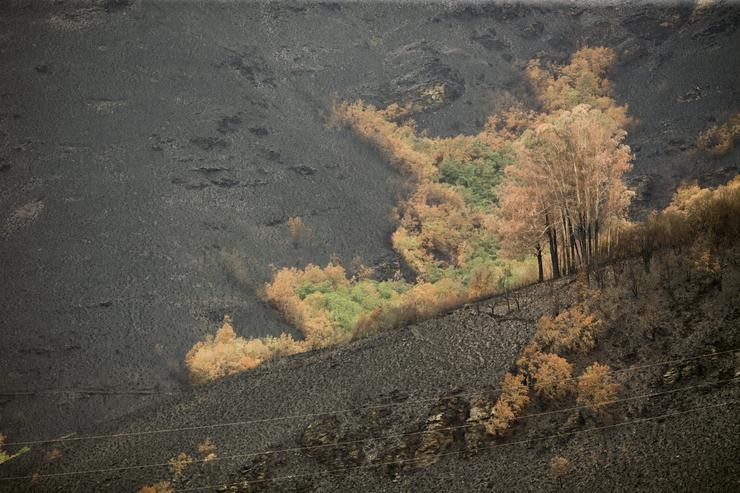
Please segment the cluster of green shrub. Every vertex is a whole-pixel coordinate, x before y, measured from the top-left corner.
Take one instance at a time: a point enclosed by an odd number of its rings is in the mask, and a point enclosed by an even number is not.
[[[604,75],[614,56],[608,48],[581,49],[566,66],[542,69],[536,60],[527,67],[527,76],[546,113],[538,114],[515,106],[499,115],[492,115],[477,134],[435,138],[417,130],[413,120],[406,118],[411,110],[396,104],[381,110],[360,101],[336,104],[332,111],[333,122],[350,127],[356,134],[374,143],[386,157],[408,177],[410,195],[398,206],[398,224],[391,238],[392,246],[415,276],[412,282],[401,280],[376,280],[367,275],[348,277],[345,269],[333,261],[325,267],[310,265],[302,269],[284,268],[277,271],[272,281],[265,286],[264,297],[291,323],[303,332],[304,341],[295,341],[286,335],[279,340],[288,347],[287,354],[344,342],[357,336],[409,323],[543,277],[542,252],[542,228],[548,218],[535,221],[517,216],[507,222],[502,210],[520,210],[528,215],[530,196],[522,196],[521,208],[506,201],[504,178],[509,170],[522,159],[522,135],[553,127],[547,115],[566,111],[578,103],[587,103],[621,122],[626,120],[626,112],[609,97],[609,82]],[[200,362],[206,376],[254,366],[279,352],[274,340],[242,341],[224,332],[224,337],[208,340],[191,359]],[[305,233],[305,227],[293,217],[288,226],[295,245]],[[232,354],[233,365],[213,371],[211,362],[225,352]],[[225,342],[240,350],[227,352]],[[558,139],[553,146],[559,149],[561,143]]]
[[[513,162],[511,153],[498,149],[494,149],[476,138],[470,148],[476,152],[465,160],[449,158],[441,163],[439,181],[456,187],[462,195],[467,205],[475,210],[486,211],[498,203],[495,188],[501,181],[505,167]]]
[[[377,309],[383,309],[401,304],[403,300],[403,295],[413,287],[410,283],[403,281],[380,281],[368,279],[363,279],[353,283],[337,286],[328,281],[322,281],[317,283],[307,282],[296,288],[296,294],[300,300],[309,302],[314,308],[327,311],[330,315],[330,319],[338,324],[341,329],[348,333],[353,332],[361,316],[366,315]]]

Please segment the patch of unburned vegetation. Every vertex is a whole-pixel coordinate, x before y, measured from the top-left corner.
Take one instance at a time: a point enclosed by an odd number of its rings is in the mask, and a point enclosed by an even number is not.
[[[5,435],[0,433],[0,464],[7,462],[16,458],[30,451],[30,448],[24,447],[14,453],[9,452],[4,449],[6,439]]]
[[[632,196],[622,179],[631,166],[632,151],[623,143],[630,121],[625,108],[613,100],[607,73],[616,56],[609,48],[584,48],[575,53],[568,65],[544,65],[536,59],[527,66],[526,76],[541,105],[540,113],[515,106],[500,116],[493,114],[478,134],[435,139],[417,131],[407,108],[394,104],[383,110],[360,102],[334,104],[333,123],[347,125],[360,136],[374,143],[409,179],[413,192],[398,208],[398,225],[391,239],[394,248],[415,274],[414,282],[351,276],[335,261],[325,267],[281,268],[264,288],[264,298],[305,335],[301,342],[290,337],[245,339],[236,336],[228,319],[217,335],[197,344],[186,358],[195,382],[200,382],[252,368],[272,357],[340,344],[362,336],[405,325],[534,280],[599,270],[604,261],[650,255],[650,249],[669,246],[672,236],[688,243],[688,231],[700,230],[710,224],[732,235],[738,219],[727,216],[737,207],[737,181],[717,190],[682,189],[668,209],[644,223],[632,224],[625,217]],[[534,379],[536,392],[551,399],[563,399],[575,386],[559,386],[549,380],[571,379],[573,369],[561,353],[588,353],[596,344],[603,328],[602,315],[583,305],[541,320],[537,335],[519,363]],[[299,217],[290,219],[288,226],[294,246],[305,237],[305,227]],[[708,269],[715,268],[711,254],[697,254],[697,260]],[[510,404],[499,409],[500,421],[517,407]]]
[[[267,337],[246,339],[238,336],[233,326],[231,316],[226,315],[222,325],[215,335],[209,335],[202,341],[196,343],[186,355],[185,362],[188,369],[191,382],[195,384],[201,384],[222,377],[247,370],[258,366],[265,361],[277,357],[305,351],[306,343],[299,341],[294,341],[290,335],[284,333],[279,337]]]

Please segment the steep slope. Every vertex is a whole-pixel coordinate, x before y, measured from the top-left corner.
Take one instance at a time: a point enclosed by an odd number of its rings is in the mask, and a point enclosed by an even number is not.
[[[569,459],[571,467],[561,484],[570,490],[587,491],[640,490],[669,491],[678,487],[695,491],[727,491],[737,478],[738,388],[738,308],[725,304],[737,295],[737,271],[723,273],[721,285],[706,278],[674,286],[675,299],[641,290],[638,301],[617,310],[640,312],[647,304],[657,307],[648,330],[634,324],[637,319],[621,314],[609,323],[596,352],[570,360],[579,371],[595,360],[609,365],[624,387],[610,419],[594,419],[569,400],[548,403],[536,398],[510,432],[493,441],[474,418],[532,335],[539,316],[571,305],[580,296],[578,284],[567,281],[530,287],[414,326],[361,341],[340,349],[309,353],[271,363],[253,371],[217,382],[96,431],[123,435],[37,446],[36,451],[13,462],[9,469],[22,476],[39,470],[43,487],[82,490],[134,491],[144,483],[173,478],[166,460],[183,452],[197,459],[173,485],[179,490],[262,491],[434,491],[443,483],[446,491],[497,491],[552,489],[560,482],[549,475],[549,460],[558,454]],[[201,462],[195,450],[208,438],[216,445],[216,460]],[[38,463],[44,448],[60,447],[63,458],[57,462]],[[22,489],[30,484],[27,479],[1,485]]]
[[[738,8],[721,4],[692,18],[692,6],[648,7],[632,4],[590,9],[568,6],[363,4],[118,2],[49,4],[18,0],[0,7],[0,100],[0,175],[2,191],[2,319],[0,325],[2,392],[21,395],[0,395],[0,428],[16,440],[99,428],[99,424],[185,390],[175,368],[189,346],[214,328],[225,312],[233,314],[243,335],[275,334],[291,330],[255,293],[269,277],[269,267],[324,262],[335,252],[345,261],[359,254],[372,263],[397,263],[388,243],[392,209],[403,189],[402,180],[373,149],[344,132],[325,127],[331,94],[379,103],[418,100],[428,107],[416,120],[433,135],[473,131],[491,112],[505,108],[514,97],[532,103],[521,76],[524,64],[534,56],[564,61],[579,44],[605,44],[618,50],[622,60],[613,77],[618,100],[628,104],[637,121],[628,138],[636,153],[634,176],[642,208],[663,205],[681,179],[695,177],[709,183],[737,173],[737,152],[716,160],[695,152],[691,146],[699,130],[738,111]],[[289,241],[286,220],[301,215],[313,234],[296,248]],[[289,372],[296,389],[312,376]],[[233,258],[247,280],[229,274]],[[511,354],[493,356],[506,366]]]

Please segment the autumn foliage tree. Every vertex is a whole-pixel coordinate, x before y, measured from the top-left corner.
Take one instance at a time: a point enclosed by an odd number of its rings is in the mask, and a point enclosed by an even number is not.
[[[542,273],[542,253],[545,248],[549,251],[553,278],[596,263],[605,243],[608,249],[611,228],[623,221],[631,196],[621,178],[630,169],[631,151],[625,144],[626,109],[616,104],[610,93],[610,85],[605,73],[615,57],[608,48],[584,48],[573,55],[570,65],[543,68],[537,60],[528,65],[527,75],[546,112],[536,118],[515,142],[517,161],[507,168],[498,211],[498,226],[503,242],[514,248],[524,248],[537,254]]]
[[[585,369],[584,373],[578,378],[577,389],[577,403],[581,406],[585,406],[592,412],[599,416],[604,416],[609,413],[606,405],[616,400],[620,391],[622,386],[614,381],[610,373],[610,368],[606,365],[595,363]]]
[[[548,113],[555,113],[561,110],[569,110],[581,104],[586,104],[605,113],[623,127],[627,125],[626,107],[619,106],[612,97],[611,84],[607,75],[616,58],[614,51],[606,47],[585,47],[574,53],[568,65],[551,64],[544,66],[540,60],[534,59],[528,63],[525,74],[541,104]]]
[[[497,216],[493,223],[493,228],[501,239],[504,253],[513,257],[521,257],[532,252],[536,255],[538,266],[538,279],[541,283],[544,279],[543,252],[546,247],[546,236],[547,230],[546,223],[542,219],[544,209],[543,204],[524,194],[525,188],[514,180],[509,180],[501,187],[501,198],[497,211]]]
[[[590,265],[598,259],[604,238],[613,224],[617,224],[625,215],[631,196],[621,178],[630,168],[631,152],[623,142],[625,134],[614,121],[602,112],[587,105],[580,105],[547,118],[539,125],[525,133],[517,146],[519,161],[507,169],[508,186],[504,189],[507,194],[529,198],[534,208],[511,211],[510,221],[532,224],[534,214],[547,238],[554,276],[563,271],[568,273]]]
[[[341,103],[334,106],[332,116],[334,122],[348,125],[360,136],[372,142],[387,156],[389,160],[411,178],[411,190],[407,199],[400,204],[398,227],[391,237],[394,248],[422,280],[434,282],[454,268],[466,281],[475,269],[483,275],[481,263],[492,264],[496,257],[492,249],[482,246],[494,242],[493,232],[490,227],[492,207],[498,200],[496,191],[505,167],[513,158],[510,139],[522,131],[521,126],[528,122],[529,114],[520,110],[509,111],[500,117],[491,118],[482,131],[475,135],[459,135],[447,138],[433,138],[417,131],[413,121],[398,123],[399,106],[394,104],[382,110],[358,101],[353,103]],[[476,292],[481,292],[481,283],[477,281]]]
[[[594,313],[588,313],[581,306],[577,305],[563,311],[555,317],[543,316],[539,322],[535,338],[540,347],[556,353],[567,351],[585,354],[595,347],[597,338],[603,327],[603,321]]]
[[[557,354],[536,352],[532,356],[528,362],[531,373],[535,381],[534,386],[535,391],[541,396],[553,400],[560,399],[566,396],[572,390],[572,367],[565,358],[558,356]]]
[[[501,384],[501,392],[497,401],[491,411],[491,416],[485,425],[486,431],[492,435],[499,435],[506,431],[528,403],[529,401],[528,389],[523,376],[507,373],[504,377]]]
[[[696,185],[686,185],[679,188],[668,206],[663,210],[648,217],[645,221],[638,223],[623,224],[614,238],[615,247],[610,254],[611,259],[622,259],[641,256],[647,270],[654,254],[661,250],[670,249],[680,254],[684,254],[683,250],[701,240],[705,246],[715,247],[735,245],[740,237],[740,177],[735,177],[727,183],[714,188],[702,188]]]

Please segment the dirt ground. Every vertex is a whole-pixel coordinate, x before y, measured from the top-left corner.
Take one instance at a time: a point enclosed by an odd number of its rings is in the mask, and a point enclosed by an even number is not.
[[[209,438],[216,446],[217,461],[193,464],[175,484],[177,490],[232,491],[535,491],[563,489],[573,491],[731,491],[740,474],[738,455],[740,348],[737,307],[702,324],[696,318],[719,295],[718,287],[687,290],[690,303],[675,302],[650,332],[640,332],[621,319],[609,325],[595,353],[571,358],[576,374],[595,360],[610,366],[623,388],[619,397],[627,400],[611,407],[612,418],[599,419],[571,410],[577,403],[571,398],[553,403],[535,399],[507,436],[493,441],[472,420],[476,403],[495,394],[496,386],[531,337],[540,316],[571,305],[576,297],[573,281],[524,288],[507,299],[501,296],[410,327],[355,342],[343,348],[307,353],[267,364],[256,370],[215,382],[97,429],[96,433],[122,436],[35,446],[37,450],[12,463],[9,473],[24,476],[32,471],[61,476],[44,478],[39,487],[64,491],[134,491],[144,484],[173,478],[164,459],[185,453],[198,459],[197,446]],[[569,472],[558,481],[549,473],[549,461],[556,455],[570,460]],[[43,460],[45,451],[58,446],[63,458],[51,462]],[[10,483],[15,489],[35,491],[27,478]]]
[[[131,426],[155,412],[148,424],[224,421],[241,416],[309,411],[322,405],[349,406],[391,398],[396,390],[412,395],[459,385],[493,381],[508,367],[527,333],[514,322],[499,323],[459,314],[328,353],[306,355],[194,392],[183,382],[180,362],[193,343],[214,330],[225,313],[233,314],[241,336],[295,332],[256,296],[273,267],[326,262],[333,253],[348,262],[357,254],[372,264],[393,266],[398,262],[389,245],[393,207],[404,192],[403,180],[370,145],[326,124],[332,96],[381,104],[424,98],[430,88],[445,86],[444,96],[416,118],[433,136],[476,131],[490,113],[505,108],[514,97],[532,103],[521,76],[524,64],[534,56],[561,62],[583,44],[612,46],[620,56],[612,78],[616,96],[636,119],[627,139],[636,155],[630,181],[638,193],[634,215],[664,205],[679,182],[687,178],[713,185],[738,173],[737,153],[710,159],[692,146],[698,132],[738,111],[739,8],[721,3],[696,16],[688,5],[653,7],[629,3],[596,8],[549,5],[480,4],[159,2],[155,1],[59,2],[15,1],[0,5],[0,304],[0,430],[15,441]],[[723,436],[701,435],[699,414],[678,419],[666,445],[680,455],[687,443],[723,454],[737,451]],[[461,491],[517,485],[518,476],[493,468],[487,458],[466,461],[455,487]],[[404,485],[357,473],[346,476],[349,486],[404,490]],[[290,243],[286,222],[290,216],[302,216],[311,233],[298,247]],[[127,449],[125,460],[135,464],[185,446],[177,442],[155,450]],[[442,467],[418,474],[421,490],[446,476]],[[532,489],[555,487],[532,465],[521,470],[533,478]],[[282,443],[293,428],[280,431],[251,446]],[[691,470],[677,458],[670,472],[687,480]],[[713,418],[737,426],[736,414],[716,411]],[[514,460],[527,449],[501,451],[501,461]],[[417,366],[407,372],[398,370],[412,352]],[[358,369],[376,375],[375,381],[358,381]],[[489,330],[508,331],[506,336],[480,339]],[[696,488],[720,491],[702,477]],[[437,332],[450,340],[441,348],[433,341]],[[639,489],[663,489],[654,483],[632,483]],[[589,448],[600,447],[599,437],[588,438]],[[114,488],[134,486],[133,475]],[[282,398],[261,396],[268,387]],[[202,403],[224,403],[216,410]]]

